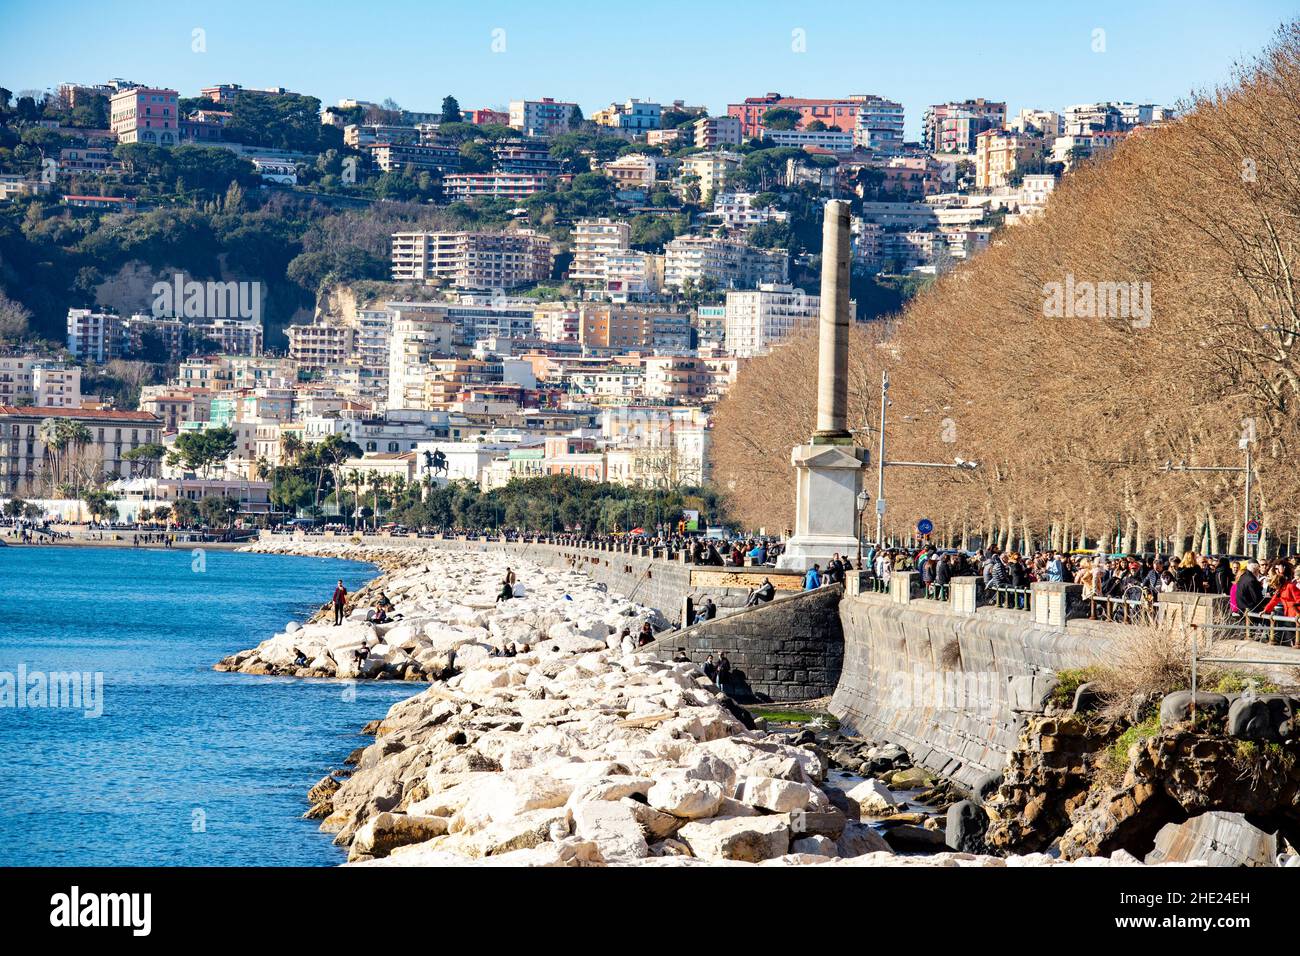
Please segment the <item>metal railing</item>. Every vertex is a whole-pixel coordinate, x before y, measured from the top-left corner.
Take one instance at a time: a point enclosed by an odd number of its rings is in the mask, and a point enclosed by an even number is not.
[[[950,586],[946,584],[931,583],[925,585],[925,598],[931,600],[948,603],[950,595]]]
[[[1157,606],[1153,596],[1143,590],[1142,595],[1111,596],[1094,594],[1085,599],[1088,609],[1088,619],[1127,624],[1150,624],[1157,618]]]
[[[1260,612],[1246,612],[1239,615],[1240,621],[1230,617],[1230,622],[1239,624],[1246,640],[1254,640],[1270,644],[1296,644],[1297,618],[1276,614],[1267,614]]]
[[[1030,587],[1019,588],[1011,586],[996,586],[984,585],[982,591],[984,603],[1000,608],[1028,611],[1032,610],[1032,593]]]

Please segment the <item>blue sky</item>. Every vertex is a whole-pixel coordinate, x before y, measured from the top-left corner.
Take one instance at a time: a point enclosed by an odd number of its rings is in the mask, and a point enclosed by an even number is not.
[[[1269,0],[1157,2],[908,2],[687,2],[664,0],[642,5],[561,0],[455,3],[386,0],[297,2],[92,0],[0,0],[0,84],[15,91],[119,77],[178,89],[184,96],[217,82],[281,87],[318,96],[326,106],[344,96],[379,101],[389,96],[408,109],[435,110],[448,91],[465,107],[502,106],[513,98],[550,96],[579,102],[588,114],[616,99],[683,100],[723,112],[727,103],[770,91],[815,98],[873,92],[905,103],[909,138],[918,136],[921,112],[930,103],[976,96],[1007,101],[1009,111],[1107,99],[1169,103],[1230,78],[1233,65],[1254,56],[1300,5]],[[206,52],[193,51],[193,30],[202,29]],[[1104,31],[1104,52],[1094,52],[1096,30]],[[805,52],[794,51],[801,30]]]

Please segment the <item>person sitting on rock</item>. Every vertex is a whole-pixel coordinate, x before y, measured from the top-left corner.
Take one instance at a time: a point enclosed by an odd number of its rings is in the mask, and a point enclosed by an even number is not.
[[[514,595],[514,586],[516,578],[512,570],[508,567],[502,582],[501,590],[497,596],[496,602],[512,599]]]
[[[638,635],[637,642],[638,647],[644,646],[651,643],[655,640],[653,629],[649,621],[644,622]]]
[[[716,683],[717,667],[714,662],[713,655],[709,654],[701,667],[706,677],[711,681]]]
[[[296,647],[294,649],[295,653],[294,666],[299,668],[307,666],[308,661],[303,651]]]
[[[679,647],[675,655],[672,659],[674,663],[690,662],[690,659],[687,655],[684,648]]]
[[[380,603],[374,610],[369,621],[374,624],[384,624],[389,623],[389,618],[384,604]]]

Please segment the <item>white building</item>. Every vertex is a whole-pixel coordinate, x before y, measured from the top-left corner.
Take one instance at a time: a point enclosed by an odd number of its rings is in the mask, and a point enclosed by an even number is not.
[[[404,232],[392,234],[392,278],[396,281],[415,281],[441,283],[464,289],[505,289],[544,280],[550,276],[552,261],[551,244],[549,238],[527,231],[509,233],[451,232]]]
[[[762,284],[758,289],[746,291],[730,291],[726,294],[724,343],[726,350],[737,357],[750,357],[763,354],[790,336],[795,330],[816,320],[820,310],[820,297],[786,284]]]
[[[626,222],[616,221],[606,218],[577,220],[572,233],[573,258],[569,271],[569,278],[575,282],[604,285],[607,276],[606,259],[610,254],[620,253],[629,251],[630,225]]]
[[[538,101],[519,100],[509,102],[509,126],[520,130],[527,136],[548,137],[569,131],[571,119],[576,103],[557,101],[550,98],[544,98]]]
[[[755,248],[740,240],[722,239],[703,236],[679,236],[665,245],[664,287],[678,290],[689,282],[696,286],[723,289],[755,288],[765,283],[785,283],[788,278],[788,256],[784,250],[767,250]]]

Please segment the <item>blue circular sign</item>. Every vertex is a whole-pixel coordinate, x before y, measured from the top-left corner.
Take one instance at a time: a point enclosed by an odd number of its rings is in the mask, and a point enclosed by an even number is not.
[[[1248,533],[1255,534],[1259,532],[1260,528],[1260,523],[1256,520],[1253,519],[1248,521],[1246,527]]]
[[[917,527],[918,531],[921,535],[927,535],[933,532],[933,523],[928,519],[921,519],[918,523]]]

